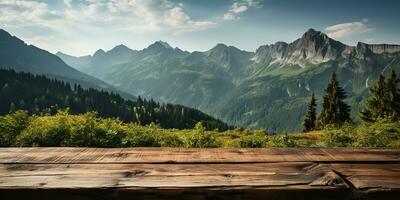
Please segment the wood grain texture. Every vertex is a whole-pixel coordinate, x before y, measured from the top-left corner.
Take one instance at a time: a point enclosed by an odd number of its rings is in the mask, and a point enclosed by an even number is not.
[[[0,188],[28,187],[55,188],[103,188],[108,187],[127,188],[154,188],[169,187],[173,188],[190,187],[255,187],[298,186],[298,188],[327,187],[347,187],[343,181],[324,164],[302,163],[271,163],[261,164],[258,163],[254,164],[155,164],[107,164],[99,166],[96,164],[71,164],[67,165],[53,164],[20,164],[0,165]]]
[[[400,162],[400,150],[396,149],[381,149],[365,148],[361,149],[345,148],[263,148],[255,149],[233,148],[206,148],[202,149],[190,148],[93,148],[4,148],[0,150],[0,163],[30,163],[34,164],[63,163],[67,164],[78,163],[176,163],[261,163],[284,162],[316,162],[320,163],[351,162]]]
[[[129,148],[125,149],[85,148],[0,148],[0,199],[69,199],[133,199],[189,199],[275,199],[398,199],[400,194],[400,150],[392,149],[307,148],[276,148],[254,149],[195,149],[173,148]]]

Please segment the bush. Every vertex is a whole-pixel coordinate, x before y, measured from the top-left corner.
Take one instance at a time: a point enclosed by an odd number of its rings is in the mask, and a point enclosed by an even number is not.
[[[0,117],[0,147],[14,146],[16,141],[16,139],[21,132],[25,129],[26,129],[30,122],[33,117],[30,117],[26,111],[19,110],[14,113],[3,116]]]
[[[124,138],[124,142],[125,146],[132,147],[159,147],[162,145],[158,142],[157,133],[157,129],[147,126],[143,127],[138,125],[130,125],[129,128],[130,130],[126,137]]]
[[[400,134],[400,122],[393,123],[389,122],[380,122],[375,122],[377,123],[367,124],[361,125],[357,130],[356,136],[357,140],[356,140],[354,145],[358,147],[395,147],[399,144]]]
[[[243,136],[239,142],[240,146],[240,147],[245,148],[258,148],[265,147],[266,145],[266,138],[264,135],[256,134],[252,134],[244,136]]]
[[[355,139],[355,128],[350,124],[346,124],[339,128],[339,129],[331,127],[327,127],[322,133],[321,137],[320,146],[329,147],[345,147],[352,146]]]
[[[39,146],[46,147],[67,146],[67,142],[70,136],[71,129],[70,124],[71,119],[66,116],[62,114],[57,114],[56,116],[52,116],[38,117],[31,121],[27,128],[23,130],[21,134],[17,138],[16,146]]]
[[[295,147],[296,145],[295,141],[292,138],[289,134],[285,133],[286,134],[281,134],[268,136],[268,139],[266,145],[268,147]]]
[[[171,133],[166,133],[162,134],[159,140],[160,145],[163,147],[184,147],[184,143],[182,139],[178,135]]]
[[[54,146],[89,147],[193,147],[201,148],[212,147],[247,147],[251,148],[268,147],[387,147],[400,147],[400,122],[393,122],[381,121],[357,126],[346,124],[340,127],[327,127],[323,130],[308,133],[292,134],[265,135],[265,130],[256,131],[235,129],[223,132],[211,131],[206,131],[201,123],[197,123],[194,129],[181,130],[173,129],[163,129],[153,124],[146,126],[124,123],[117,119],[110,118],[106,119],[100,118],[93,112],[77,115],[71,115],[66,111],[59,111],[56,115],[38,116],[29,116],[26,111],[19,111],[0,117],[0,146]]]
[[[210,147],[217,147],[217,145],[214,137],[212,133],[208,131],[205,131],[205,130],[201,123],[200,122],[195,125],[195,129],[189,133],[185,135],[185,147],[201,148]]]

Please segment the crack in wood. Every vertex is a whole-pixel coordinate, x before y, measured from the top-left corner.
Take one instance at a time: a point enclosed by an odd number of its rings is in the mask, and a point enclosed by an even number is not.
[[[352,199],[357,200],[361,200],[365,198],[363,194],[364,193],[361,193],[349,179],[345,175],[340,172],[336,170],[330,165],[327,166],[344,181],[350,188],[352,192]]]

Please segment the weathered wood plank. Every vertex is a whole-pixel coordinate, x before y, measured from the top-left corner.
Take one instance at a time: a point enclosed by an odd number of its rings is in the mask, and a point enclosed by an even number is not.
[[[389,189],[393,190],[396,189],[400,189],[400,164],[331,164],[331,168],[336,171],[342,175],[353,184],[353,186],[359,190],[382,189],[382,190]]]
[[[0,199],[35,199],[132,199],[195,199],[340,199],[398,199],[400,192],[400,150],[390,149],[308,148],[226,149],[147,148],[107,149],[97,148],[0,148]]]
[[[294,186],[298,189],[302,188],[306,189],[322,187],[327,189],[342,188],[348,187],[340,177],[329,169],[325,164],[301,163],[294,163],[230,164],[135,164],[60,164],[4,164],[0,165],[0,188],[108,188],[129,188],[133,189],[158,188],[164,187],[168,188],[197,187],[261,187]]]
[[[0,163],[133,163],[232,163],[255,163],[278,162],[317,162],[321,163],[348,162],[400,162],[400,149],[379,149],[365,148],[361,149],[343,148],[272,148],[252,149],[230,148],[225,149],[217,148],[200,149],[174,148],[117,148],[113,149],[95,148],[0,148]]]

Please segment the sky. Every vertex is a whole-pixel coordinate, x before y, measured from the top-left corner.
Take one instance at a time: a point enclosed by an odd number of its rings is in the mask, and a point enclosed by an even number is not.
[[[123,44],[133,49],[140,50],[159,40],[166,41],[172,46],[191,51],[204,51],[210,49],[218,43],[222,43],[234,46],[243,50],[254,51],[261,45],[270,44],[280,41],[291,42],[300,37],[306,31],[311,28],[324,32],[329,36],[346,44],[354,45],[359,41],[369,43],[387,43],[400,44],[400,1],[396,0],[0,0],[0,28],[20,38],[26,42],[55,53],[58,51],[77,56],[92,54],[99,49],[109,50],[118,45]]]

